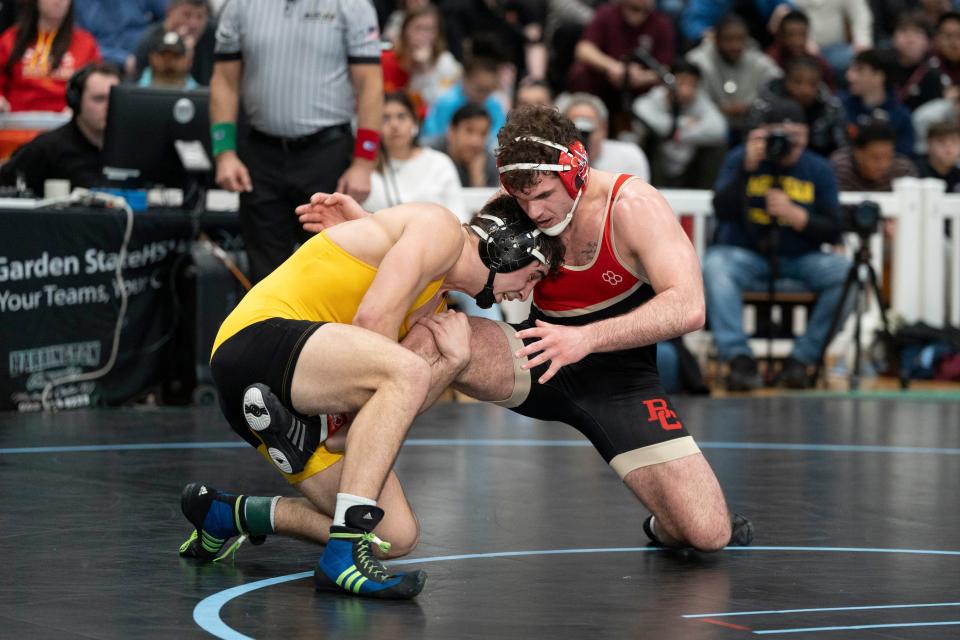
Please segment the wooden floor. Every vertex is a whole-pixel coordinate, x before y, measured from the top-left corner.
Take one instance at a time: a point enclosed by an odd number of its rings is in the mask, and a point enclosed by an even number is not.
[[[960,639],[960,395],[917,393],[904,396],[809,394],[743,398],[677,398],[678,409],[720,478],[732,508],[752,518],[756,529],[755,546],[708,555],[669,552],[647,547],[640,525],[646,513],[581,436],[564,425],[534,422],[489,405],[449,403],[436,408],[416,423],[396,467],[423,524],[423,542],[406,562],[429,572],[426,589],[414,602],[384,603],[314,591],[310,577],[321,548],[272,536],[263,547],[243,546],[233,564],[199,567],[178,558],[177,549],[190,530],[179,509],[179,488],[192,479],[252,495],[290,492],[261,457],[234,436],[214,409],[132,409],[0,416],[0,488],[5,514],[0,543],[0,638],[232,638],[555,638],[732,639],[753,637],[838,639]]]

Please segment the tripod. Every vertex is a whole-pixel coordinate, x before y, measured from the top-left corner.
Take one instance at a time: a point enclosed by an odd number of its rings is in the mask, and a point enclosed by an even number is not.
[[[869,295],[869,288],[872,288],[880,309],[883,328],[886,335],[890,335],[887,317],[888,306],[878,285],[878,279],[871,262],[871,253],[869,245],[870,232],[858,231],[859,245],[855,254],[854,261],[848,272],[840,299],[834,313],[829,330],[820,351],[811,381],[816,384],[823,366],[826,352],[840,326],[846,301],[851,289],[855,289],[855,327],[854,340],[855,350],[853,367],[849,375],[849,389],[856,391],[860,385],[862,301],[865,295]]]

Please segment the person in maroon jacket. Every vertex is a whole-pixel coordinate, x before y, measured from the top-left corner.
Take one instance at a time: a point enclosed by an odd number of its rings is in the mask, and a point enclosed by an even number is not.
[[[642,94],[660,82],[660,77],[652,67],[658,64],[665,68],[672,66],[675,50],[675,26],[666,15],[654,9],[655,0],[619,0],[598,7],[575,50],[575,63],[571,68],[567,81],[569,91],[590,93],[602,98],[610,111],[612,119],[629,107],[635,97]],[[631,100],[624,102],[624,93],[629,94]]]

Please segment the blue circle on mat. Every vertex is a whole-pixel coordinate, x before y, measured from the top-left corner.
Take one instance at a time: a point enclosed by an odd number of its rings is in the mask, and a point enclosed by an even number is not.
[[[220,611],[231,600],[262,588],[313,576],[313,571],[306,571],[257,581],[215,593],[200,601],[194,609],[193,618],[202,629],[219,638],[226,640],[254,640],[230,627],[220,619]],[[462,560],[533,556],[582,554],[593,553],[636,553],[665,551],[657,547],[628,547],[624,548],[593,548],[494,552],[404,559],[387,562],[391,566]],[[757,552],[861,553],[960,556],[960,551],[944,550],[865,548],[833,547],[768,546],[751,547],[729,547],[724,550],[729,553]]]

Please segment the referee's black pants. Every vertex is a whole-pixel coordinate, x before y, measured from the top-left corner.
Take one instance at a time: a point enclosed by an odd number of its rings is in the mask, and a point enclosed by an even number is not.
[[[340,125],[297,140],[275,138],[252,130],[238,148],[239,155],[250,173],[253,191],[240,194],[240,214],[241,230],[250,264],[252,282],[256,283],[265,277],[283,262],[312,235],[303,230],[294,209],[301,204],[307,203],[311,195],[319,191],[333,192],[340,177],[350,165],[353,149],[353,140],[349,125]]]

